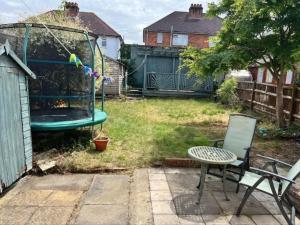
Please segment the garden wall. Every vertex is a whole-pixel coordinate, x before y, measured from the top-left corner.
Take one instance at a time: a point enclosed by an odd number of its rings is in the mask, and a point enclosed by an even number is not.
[[[123,80],[125,72],[125,68],[123,64],[111,58],[107,57],[105,57],[106,69],[106,75],[111,77],[113,80],[111,83],[107,84],[105,84],[104,90],[106,95],[118,96],[121,94],[123,86]],[[96,88],[96,95],[101,95],[101,85],[97,83]]]

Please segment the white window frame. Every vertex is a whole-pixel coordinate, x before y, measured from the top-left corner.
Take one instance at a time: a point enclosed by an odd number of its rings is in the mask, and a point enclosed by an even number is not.
[[[216,36],[210,36],[208,40],[208,43],[209,47],[213,47],[217,44],[213,41],[211,40]]]
[[[188,44],[188,34],[173,34],[172,39],[172,45],[175,46],[187,46]]]
[[[264,69],[261,67],[258,68],[257,79],[257,83],[263,83],[263,79]]]
[[[101,46],[105,48],[107,47],[107,38],[105,37],[101,37]],[[105,44],[104,45],[104,43],[105,43]]]
[[[273,81],[273,77],[270,71],[267,69],[266,79],[266,83],[272,83]]]
[[[292,84],[293,78],[293,71],[290,70],[287,72],[285,84]]]
[[[163,42],[163,33],[157,33],[157,44],[162,44]]]

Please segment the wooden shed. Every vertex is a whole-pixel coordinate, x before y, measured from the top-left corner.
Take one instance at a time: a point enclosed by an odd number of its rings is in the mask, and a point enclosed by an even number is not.
[[[32,168],[32,147],[30,123],[29,107],[27,81],[28,78],[36,78],[35,74],[23,63],[11,49],[8,40],[4,45],[0,45],[0,194],[4,188],[9,186],[24,174],[24,173]]]

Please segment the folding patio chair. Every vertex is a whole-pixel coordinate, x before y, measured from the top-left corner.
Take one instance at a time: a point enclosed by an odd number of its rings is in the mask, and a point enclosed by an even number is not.
[[[238,159],[232,163],[227,166],[230,167],[226,169],[226,172],[230,172],[238,175],[238,179],[228,177],[226,178],[237,183],[236,194],[239,190],[239,182],[244,174],[249,168],[249,155],[255,130],[256,124],[256,118],[247,115],[241,114],[231,114],[229,120],[228,126],[224,140],[216,140],[214,143],[214,147],[220,147],[224,149],[232,152],[236,155]],[[218,174],[210,171],[210,166],[208,169],[208,174],[210,174],[221,177],[224,175]],[[238,168],[238,171],[229,168]],[[219,145],[223,142],[223,146]]]
[[[263,192],[269,195],[273,196],[282,214],[289,225],[295,225],[295,208],[292,203],[288,195],[288,191],[292,184],[294,184],[296,179],[300,174],[300,159],[296,164],[292,165],[286,163],[272,158],[259,155],[259,156],[267,161],[263,169],[254,168],[249,168],[254,172],[249,172],[247,171],[240,182],[240,184],[248,187],[244,196],[237,211],[237,215],[239,216],[248,198],[254,190],[258,190]],[[276,166],[277,164],[281,164],[290,167],[289,171],[286,177],[278,174]],[[283,206],[283,203],[290,207],[291,213],[291,217],[289,218]],[[273,168],[273,172],[263,170],[269,166],[270,164]]]

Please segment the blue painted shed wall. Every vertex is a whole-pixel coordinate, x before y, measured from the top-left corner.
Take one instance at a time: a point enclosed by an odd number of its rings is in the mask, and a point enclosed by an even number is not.
[[[0,178],[6,187],[10,185],[23,175],[24,173],[32,168],[32,150],[28,100],[27,81],[24,72],[10,57],[5,54],[0,56],[0,106],[1,104],[0,113]]]

